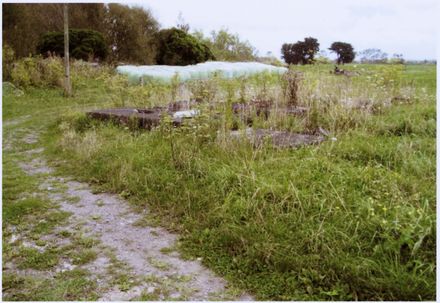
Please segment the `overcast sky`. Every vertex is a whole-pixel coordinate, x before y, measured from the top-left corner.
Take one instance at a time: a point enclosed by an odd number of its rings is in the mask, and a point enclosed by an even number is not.
[[[247,40],[259,51],[259,55],[264,55],[269,51],[279,58],[281,45],[286,42],[291,43],[301,40],[305,37],[311,36],[318,39],[321,49],[327,49],[333,41],[339,41],[351,43],[357,51],[369,48],[379,48],[390,54],[401,53],[405,59],[432,59],[436,57],[436,43],[438,26],[436,22],[439,18],[436,0],[322,0],[317,1],[305,0],[272,0],[268,1],[250,0],[219,0],[215,1],[191,0],[147,0],[136,4],[150,10],[160,23],[162,27],[171,27],[177,24],[179,12],[183,14],[183,18],[190,26],[191,30],[200,29],[206,34],[222,28],[228,28],[230,32],[239,34],[241,38]]]

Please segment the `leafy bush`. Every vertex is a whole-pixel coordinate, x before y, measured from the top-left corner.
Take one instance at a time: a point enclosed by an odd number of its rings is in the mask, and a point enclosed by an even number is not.
[[[57,57],[53,57],[42,60],[40,60],[38,66],[41,72],[43,84],[47,86],[55,86],[62,87],[63,85],[64,67],[61,58]]]
[[[157,35],[157,39],[158,47],[156,60],[157,64],[172,65],[184,65],[195,64],[216,59],[206,44],[200,42],[194,37],[177,28],[161,30]]]
[[[36,61],[31,58],[25,58],[15,63],[13,68],[11,72],[11,78],[13,83],[21,87],[27,87],[33,85],[40,85],[40,76],[37,70],[36,65]]]
[[[21,87],[27,87],[32,86],[41,87],[45,86],[58,87],[63,87],[63,63],[60,57],[50,57],[45,59],[39,58],[31,58],[29,57],[15,62],[11,72],[11,79],[14,84]]]
[[[71,56],[77,59],[88,60],[91,58],[105,59],[108,52],[107,45],[102,34],[96,31],[81,29],[73,29],[69,31],[69,51]],[[43,35],[37,47],[39,53],[45,56],[49,53],[64,56],[64,32],[49,32]]]

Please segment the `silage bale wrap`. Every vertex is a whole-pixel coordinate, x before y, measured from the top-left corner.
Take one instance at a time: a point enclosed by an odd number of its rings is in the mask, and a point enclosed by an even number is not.
[[[283,67],[276,67],[271,65],[255,62],[228,62],[212,61],[194,65],[180,66],[154,65],[135,66],[133,65],[121,65],[116,68],[117,73],[127,75],[130,82],[137,83],[141,82],[141,78],[145,81],[152,80],[167,82],[170,82],[177,74],[181,81],[207,79],[215,73],[219,73],[222,77],[230,79],[244,76],[248,76],[259,73],[266,72],[280,74],[287,72],[287,68]]]

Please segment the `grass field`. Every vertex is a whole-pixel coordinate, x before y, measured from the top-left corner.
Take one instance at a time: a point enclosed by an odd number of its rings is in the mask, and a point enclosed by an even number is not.
[[[436,151],[436,67],[432,65],[348,65],[344,68],[359,73],[353,77],[330,75],[331,65],[294,67],[303,72],[298,94],[300,105],[311,108],[305,117],[270,116],[267,121],[256,118],[255,126],[302,132],[312,131],[318,127],[326,129],[337,140],[327,140],[319,145],[290,150],[275,149],[269,143],[255,148],[248,142],[230,140],[225,133],[236,122],[242,130],[245,126],[234,120],[230,108],[231,103],[253,98],[270,99],[280,103],[286,102],[282,78],[272,75],[261,75],[235,80],[216,78],[188,84],[184,90],[177,84],[150,83],[144,86],[131,86],[123,77],[104,72],[83,72],[74,79],[75,97],[65,99],[60,88],[26,88],[23,96],[3,95],[3,122],[29,115],[25,127],[43,127],[45,134],[42,143],[47,149],[47,157],[55,163],[60,171],[93,184],[100,190],[118,193],[129,200],[140,211],[148,207],[152,213],[145,219],[148,224],[159,224],[181,234],[180,249],[189,256],[202,257],[205,265],[262,300],[435,300],[436,278],[436,197],[435,193]],[[214,119],[206,105],[201,105],[202,115],[178,130],[165,123],[149,132],[89,120],[84,113],[85,109],[122,106],[154,106],[188,96],[200,98],[222,112],[221,119]],[[12,220],[21,209],[15,206],[15,200],[3,191],[3,220]],[[3,156],[3,182],[18,182],[9,178],[8,154]]]

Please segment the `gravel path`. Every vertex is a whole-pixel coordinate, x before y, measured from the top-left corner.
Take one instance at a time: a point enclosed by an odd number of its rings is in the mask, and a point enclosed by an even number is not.
[[[158,300],[235,300],[250,301],[254,299],[250,296],[245,294],[237,295],[228,290],[227,282],[203,266],[200,259],[194,260],[184,260],[175,249],[178,236],[160,227],[147,226],[135,223],[141,222],[145,214],[134,213],[128,202],[116,195],[105,193],[94,194],[88,184],[78,182],[68,178],[54,176],[53,170],[47,163],[42,155],[44,149],[40,147],[23,153],[27,159],[17,164],[29,175],[44,176],[40,185],[40,190],[48,190],[50,198],[63,210],[71,213],[68,223],[62,229],[73,230],[81,225],[86,235],[100,240],[98,258],[91,263],[84,265],[92,274],[102,290],[99,301],[125,301],[138,298],[142,295],[157,294]],[[115,261],[108,255],[109,251],[119,262],[123,264],[126,272],[136,282],[128,289],[121,289],[116,285],[111,285],[108,276],[108,270]],[[21,140],[29,145],[38,142],[39,133],[34,131],[26,134]],[[57,268],[65,271],[76,267],[66,260]],[[52,190],[60,184],[64,188],[63,192]]]

